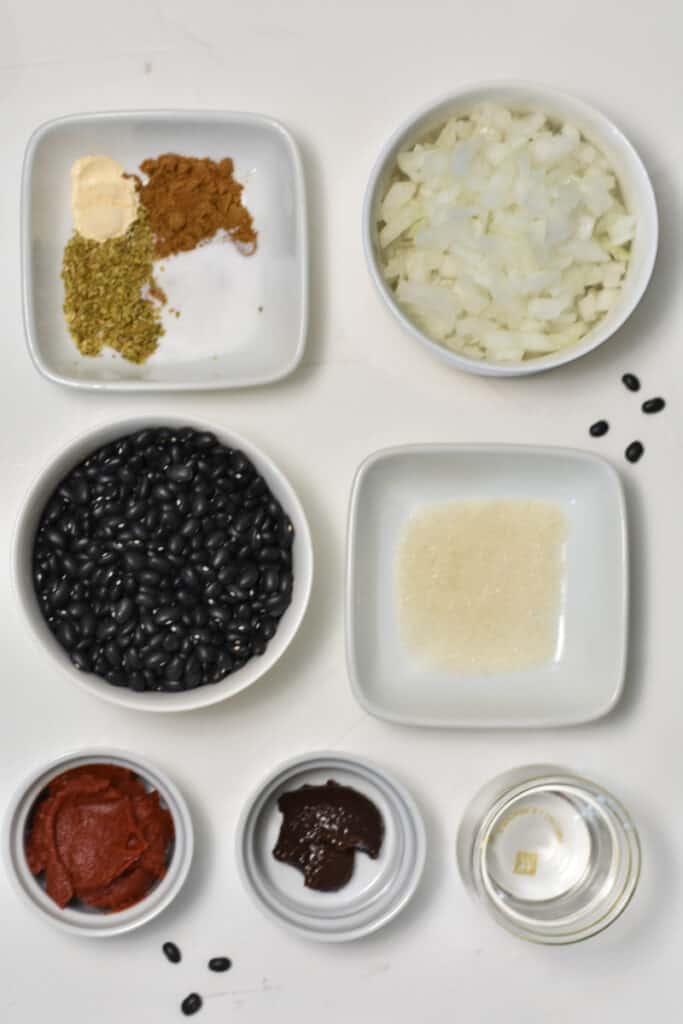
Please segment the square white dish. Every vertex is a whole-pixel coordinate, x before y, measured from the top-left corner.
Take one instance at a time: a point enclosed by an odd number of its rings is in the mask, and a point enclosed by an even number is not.
[[[619,699],[625,676],[628,606],[628,575],[625,501],[617,472],[601,458],[569,449],[499,445],[422,445],[387,449],[370,455],[360,466],[353,485],[348,526],[346,594],[346,652],[351,685],[358,702],[371,714],[402,724],[441,727],[538,727],[563,726],[597,719],[610,711]],[[463,500],[497,500],[518,498],[557,503],[569,523],[565,554],[566,570],[559,627],[560,640],[555,658],[544,666],[517,672],[470,676],[423,668],[402,645],[397,612],[395,562],[400,537],[408,520],[425,506]]]
[[[308,249],[303,171],[297,145],[282,124],[260,115],[247,113],[179,111],[92,113],[55,119],[37,128],[28,143],[23,166],[21,229],[24,323],[28,349],[38,370],[52,381],[76,387],[104,390],[199,390],[254,386],[273,382],[294,371],[304,351],[308,312]],[[245,186],[243,196],[258,232],[258,248],[252,256],[244,256],[229,242],[215,240],[193,251],[158,261],[156,278],[169,297],[162,316],[166,333],[161,337],[158,350],[141,366],[130,363],[108,348],[98,357],[81,357],[63,321],[62,251],[73,230],[70,202],[70,168],[80,156],[102,153],[112,157],[130,173],[137,172],[142,160],[167,152],[217,159],[232,157],[237,179]],[[169,309],[181,310],[177,319]]]

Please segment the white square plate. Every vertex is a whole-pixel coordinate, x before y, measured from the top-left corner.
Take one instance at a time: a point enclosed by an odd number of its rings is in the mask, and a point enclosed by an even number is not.
[[[263,116],[243,113],[162,111],[94,114],[61,118],[42,125],[29,140],[24,163],[22,191],[22,264],[25,331],[29,350],[38,370],[53,381],[77,387],[117,390],[167,390],[245,387],[272,382],[292,372],[303,354],[308,314],[308,254],[303,174],[297,146],[285,127]],[[81,357],[63,321],[62,252],[73,228],[70,205],[70,168],[83,155],[102,153],[112,157],[131,173],[138,171],[141,160],[168,152],[219,159],[229,156],[234,160],[236,178],[245,186],[243,197],[258,230],[258,248],[252,256],[244,256],[229,242],[217,241],[159,262],[157,280],[169,297],[163,315],[166,332],[157,351],[141,367],[130,363],[108,348],[98,357]],[[171,307],[181,311],[179,319],[170,312]]]
[[[617,472],[601,458],[568,449],[494,445],[424,445],[389,449],[373,454],[360,465],[352,490],[347,551],[346,615],[347,662],[353,690],[360,704],[371,714],[403,724],[460,727],[557,726],[589,721],[608,713],[619,699],[625,675],[628,589],[625,503]],[[475,676],[459,675],[423,668],[403,647],[396,610],[395,559],[400,538],[407,521],[424,506],[459,500],[490,500],[511,498],[541,500],[558,504],[567,518],[566,569],[558,652],[553,662],[531,670]]]

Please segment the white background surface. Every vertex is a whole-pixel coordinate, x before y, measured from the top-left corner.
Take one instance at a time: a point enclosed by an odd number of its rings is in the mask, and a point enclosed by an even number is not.
[[[192,989],[206,997],[198,1020],[343,1024],[351,1021],[563,1024],[678,1019],[683,865],[680,642],[682,269],[679,237],[683,149],[680,120],[682,12],[677,0],[577,0],[573,3],[411,0],[388,2],[161,0],[157,3],[9,0],[0,18],[0,107],[3,129],[0,202],[2,357],[2,550],[6,551],[23,490],[53,451],[91,423],[144,410],[193,413],[232,426],[265,447],[290,475],[310,514],[319,566],[311,609],[294,647],[265,681],[222,706],[187,715],[157,717],[115,709],[72,688],[33,645],[2,574],[3,707],[0,717],[0,794],[3,804],[28,768],[79,745],[112,744],[139,752],[169,770],[191,801],[199,849],[192,876],[177,903],[155,923],[129,937],[90,943],[67,939],[27,913],[0,878],[0,1018],[4,1023],[152,1024],[181,1019],[177,1004]],[[245,109],[269,113],[287,123],[303,147],[310,203],[313,260],[311,333],[303,367],[286,383],[251,392],[142,398],[75,394],[40,379],[30,363],[23,343],[18,256],[19,174],[24,143],[37,122],[78,110],[171,106]],[[626,694],[615,714],[593,726],[545,732],[427,732],[391,726],[368,718],[351,698],[344,665],[342,609],[345,514],[352,473],[364,454],[381,445],[436,440],[540,442],[583,446],[609,454],[623,473],[629,505],[633,564],[632,643]],[[373,294],[362,259],[359,218],[363,187],[380,144],[407,113],[465,80],[522,76],[574,91],[612,116],[640,149],[658,194],[662,226],[660,255],[649,294],[619,337],[579,363],[540,378],[498,382],[461,376],[428,357],[392,323]],[[296,753],[325,746],[372,756],[409,785],[423,808],[430,838],[426,877],[414,904],[388,929],[351,946],[318,947],[290,938],[262,917],[238,882],[232,848],[234,826],[245,797],[276,763]],[[633,906],[609,932],[574,948],[535,948],[500,932],[464,892],[455,870],[454,837],[461,812],[478,785],[509,765],[542,760],[563,763],[614,789],[640,823],[645,872]],[[638,399],[662,392],[670,405],[659,417],[642,417]],[[648,449],[638,467],[625,464],[622,449],[637,436]],[[185,955],[179,968],[167,964],[159,949],[165,939],[178,941]],[[645,393],[635,398],[619,382],[626,369],[642,375]],[[223,953],[235,961],[228,975],[210,975],[205,960]],[[601,442],[589,440],[586,427],[602,415],[613,427]]]

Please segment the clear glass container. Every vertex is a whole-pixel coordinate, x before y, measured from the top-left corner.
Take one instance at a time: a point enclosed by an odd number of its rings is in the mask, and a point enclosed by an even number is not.
[[[495,778],[478,793],[465,811],[457,837],[457,860],[463,881],[498,923],[520,937],[540,943],[561,944],[581,941],[605,929],[622,913],[635,892],[640,872],[640,847],[636,828],[621,803],[599,786],[553,765],[523,766]]]

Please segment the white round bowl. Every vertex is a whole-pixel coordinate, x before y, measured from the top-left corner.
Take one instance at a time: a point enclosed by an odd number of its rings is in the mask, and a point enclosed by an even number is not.
[[[493,81],[466,86],[421,110],[406,121],[385,144],[373,168],[365,196],[363,211],[363,242],[370,274],[384,302],[406,331],[444,361],[464,371],[485,376],[510,377],[534,374],[566,364],[595,349],[615,333],[631,314],[645,291],[654,266],[658,240],[658,222],[655,198],[651,182],[639,155],[619,129],[601,113],[574,97],[546,87],[524,82]],[[397,153],[429,137],[451,117],[466,114],[481,102],[496,102],[515,110],[538,110],[558,119],[570,121],[607,157],[616,172],[627,207],[637,218],[637,229],[627,272],[619,298],[607,314],[577,343],[555,353],[519,362],[487,361],[473,359],[448,349],[425,334],[399,306],[384,276],[377,240],[378,210],[395,170]]]
[[[36,640],[53,658],[58,666],[78,685],[92,694],[116,704],[140,710],[170,712],[194,709],[217,703],[252,685],[276,663],[290,644],[301,623],[309,600],[313,575],[313,551],[309,526],[301,503],[290,483],[270,458],[253,444],[234,432],[205,421],[178,415],[134,417],[93,428],[70,443],[52,459],[28,492],[18,518],[12,549],[12,575],[17,595]],[[62,478],[92,452],[117,438],[150,427],[189,427],[213,433],[221,443],[240,450],[250,459],[284,509],[294,526],[293,565],[294,580],[292,599],[263,655],[253,657],[241,668],[216,683],[177,693],[149,691],[139,693],[122,687],[116,687],[97,675],[79,671],[51,632],[40,610],[32,578],[32,556],[35,534],[46,503]]]
[[[426,856],[426,833],[420,812],[412,797],[402,785],[377,765],[338,751],[323,751],[292,758],[271,772],[244,807],[236,832],[236,858],[242,881],[264,914],[289,931],[301,937],[320,942],[346,942],[371,934],[395,918],[414,895],[422,875]],[[360,853],[355,856],[353,875],[343,888],[335,892],[319,892],[305,887],[301,873],[288,864],[277,861],[272,853],[283,820],[277,802],[282,793],[307,784],[323,785],[330,779],[361,792],[374,803],[382,815],[385,835],[376,861]]]
[[[169,905],[183,886],[191,864],[194,842],[193,825],[185,800],[172,781],[162,771],[136,756],[117,750],[92,748],[63,756],[34,771],[20,786],[10,804],[5,818],[2,839],[3,855],[8,876],[18,894],[24,902],[45,920],[62,930],[84,937],[103,938],[130,931],[150,921]],[[48,896],[43,883],[30,872],[25,855],[25,840],[30,815],[37,799],[52,779],[70,769],[96,763],[112,764],[132,770],[150,788],[158,791],[162,805],[172,814],[175,836],[166,874],[144,899],[128,909],[114,913],[78,906],[61,908]]]

